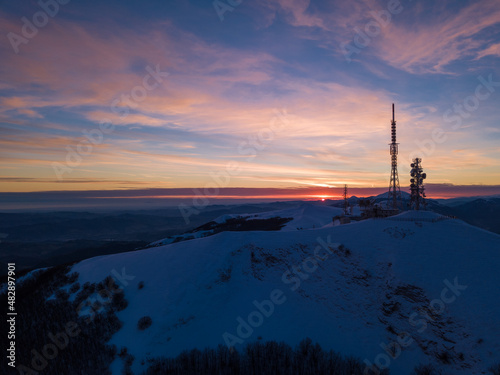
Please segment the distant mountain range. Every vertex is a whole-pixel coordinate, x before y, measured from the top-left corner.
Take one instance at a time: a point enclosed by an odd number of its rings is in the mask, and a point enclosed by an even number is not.
[[[96,256],[140,249],[160,239],[200,236],[201,232],[195,235],[191,232],[222,215],[239,215],[290,209],[302,204],[302,202],[276,202],[272,203],[248,204],[228,206],[220,205],[207,207],[198,214],[190,217],[190,222],[186,223],[177,208],[140,211],[84,212],[9,213],[0,213],[0,264],[14,261],[18,263],[19,270],[36,268],[68,263]],[[428,200],[428,208],[433,211],[445,215],[455,216],[472,225],[500,234],[500,196],[460,198],[446,200]],[[320,205],[336,205],[340,210],[343,206],[343,200],[333,201],[327,200],[323,202],[316,202]],[[387,192],[376,197],[372,197],[375,201],[380,202],[387,198]],[[350,197],[349,202],[355,205],[360,198]],[[409,193],[401,192],[405,202],[409,199]],[[295,220],[292,224],[297,228],[304,227]],[[306,220],[308,224],[315,225],[314,221]],[[4,273],[6,268],[2,267],[0,274]]]

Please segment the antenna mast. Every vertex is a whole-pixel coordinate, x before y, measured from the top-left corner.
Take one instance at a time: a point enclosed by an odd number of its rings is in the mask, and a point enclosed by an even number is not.
[[[348,200],[348,186],[347,183],[344,187],[344,192],[343,196],[344,200],[344,215],[347,216],[348,214],[349,203]]]
[[[392,206],[392,209],[398,210],[401,202],[401,195],[398,172],[397,165],[398,145],[396,137],[396,130],[395,111],[394,102],[392,105],[391,138],[390,150],[391,158],[391,174],[389,190],[388,197],[388,205]]]

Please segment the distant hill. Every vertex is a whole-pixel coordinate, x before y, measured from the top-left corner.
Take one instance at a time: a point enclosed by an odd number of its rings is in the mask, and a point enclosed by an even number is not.
[[[488,198],[483,198],[452,200],[449,204],[447,201],[430,201],[429,208],[436,212],[448,215],[453,215],[463,220],[468,223],[485,229],[500,234],[500,197],[494,197]]]

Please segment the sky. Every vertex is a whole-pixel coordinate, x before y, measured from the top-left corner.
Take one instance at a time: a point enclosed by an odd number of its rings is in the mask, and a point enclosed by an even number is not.
[[[194,189],[208,189],[216,195],[225,188],[254,188],[258,194],[273,196],[275,191],[311,191],[310,196],[322,196],[346,184],[355,189],[388,188],[390,176],[390,135],[391,105],[395,102],[399,149],[399,172],[402,190],[408,191],[411,158],[419,156],[438,197],[476,194],[478,190],[500,193],[500,2],[496,0],[463,1],[393,0],[324,1],[314,0],[94,1],[60,0],[22,1],[0,0],[0,192],[86,191],[131,190],[143,195],[145,189],[190,193]],[[240,189],[239,194],[253,196],[249,191]]]

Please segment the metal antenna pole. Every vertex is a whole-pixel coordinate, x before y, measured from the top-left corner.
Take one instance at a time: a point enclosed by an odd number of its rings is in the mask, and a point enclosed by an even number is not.
[[[348,192],[348,186],[347,183],[344,187],[344,215],[348,216],[348,207],[349,205],[347,196]]]
[[[391,136],[390,152],[391,156],[391,176],[388,196],[388,200],[394,210],[398,210],[401,202],[401,195],[397,165],[398,145],[396,135],[395,107],[393,102],[392,107]]]

